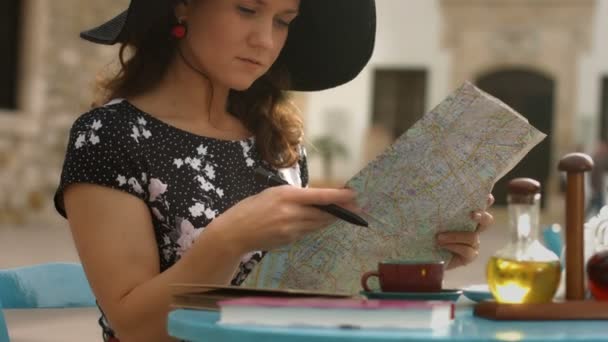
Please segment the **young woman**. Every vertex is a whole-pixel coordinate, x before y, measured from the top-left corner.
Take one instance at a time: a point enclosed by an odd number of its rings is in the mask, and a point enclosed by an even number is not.
[[[68,219],[78,252],[104,317],[100,319],[105,341],[167,341],[166,320],[170,302],[169,283],[240,284],[266,251],[290,243],[331,223],[335,218],[309,205],[334,203],[356,210],[355,194],[349,189],[308,189],[306,158],[302,145],[302,122],[286,97],[284,90],[322,90],[348,82],[358,74],[371,57],[375,35],[375,6],[373,0],[132,0],[127,11],[101,26],[80,34],[84,39],[101,44],[121,43],[119,73],[102,84],[102,103],[78,118],[72,128],[61,181],[55,199],[57,210]],[[439,243],[455,255],[452,267],[470,262],[478,251],[478,233],[493,221],[488,213],[480,212],[471,217],[481,225],[477,233],[447,233]],[[276,172],[294,186],[268,188],[256,181],[253,170],[259,166]]]

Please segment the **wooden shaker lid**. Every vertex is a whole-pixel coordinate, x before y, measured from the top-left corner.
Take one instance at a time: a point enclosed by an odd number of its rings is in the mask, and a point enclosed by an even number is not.
[[[586,154],[580,153],[571,153],[564,156],[560,161],[557,168],[561,171],[564,171],[568,173],[578,173],[587,172],[593,169],[594,163],[591,157]]]

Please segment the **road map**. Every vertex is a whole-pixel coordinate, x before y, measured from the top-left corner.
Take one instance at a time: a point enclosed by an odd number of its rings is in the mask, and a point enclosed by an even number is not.
[[[450,260],[451,254],[435,246],[435,235],[442,231],[473,231],[476,225],[470,218],[471,211],[486,208],[487,197],[496,181],[506,174],[535,146],[546,136],[530,125],[525,118],[497,99],[466,82],[437,106],[427,113],[385,151],[348,181],[347,185],[358,193],[357,201],[364,211],[362,215],[369,223],[370,227],[360,227],[340,220],[328,227],[286,247],[268,252],[242,285],[260,288],[281,288],[315,290],[330,292],[358,293],[361,289],[360,278],[364,272],[376,269],[379,261],[390,259],[403,260]]]

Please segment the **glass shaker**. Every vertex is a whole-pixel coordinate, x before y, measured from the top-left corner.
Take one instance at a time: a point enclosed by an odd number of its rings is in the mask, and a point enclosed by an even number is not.
[[[507,199],[509,220],[510,238],[507,244],[493,255],[487,263],[487,278],[489,287],[496,301],[500,303],[540,303],[551,302],[558,287],[561,275],[561,266],[559,258],[555,253],[545,247],[539,240],[540,191],[541,187],[538,181],[528,178],[517,178],[509,181]]]
[[[585,228],[589,231],[589,237],[592,242],[592,250],[590,258],[586,261],[587,286],[595,300],[604,300],[608,301],[608,206],[604,206],[599,213],[585,224]]]

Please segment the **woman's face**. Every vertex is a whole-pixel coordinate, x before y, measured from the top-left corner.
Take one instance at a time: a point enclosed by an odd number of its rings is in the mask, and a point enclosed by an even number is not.
[[[181,5],[175,10],[179,18],[184,18],[188,27],[188,33],[181,43],[182,52],[189,51],[184,55],[214,83],[221,84],[231,89],[244,90],[250,87],[252,83],[267,72],[279,55],[287,39],[289,25],[298,14],[300,0],[193,0],[187,6]]]

